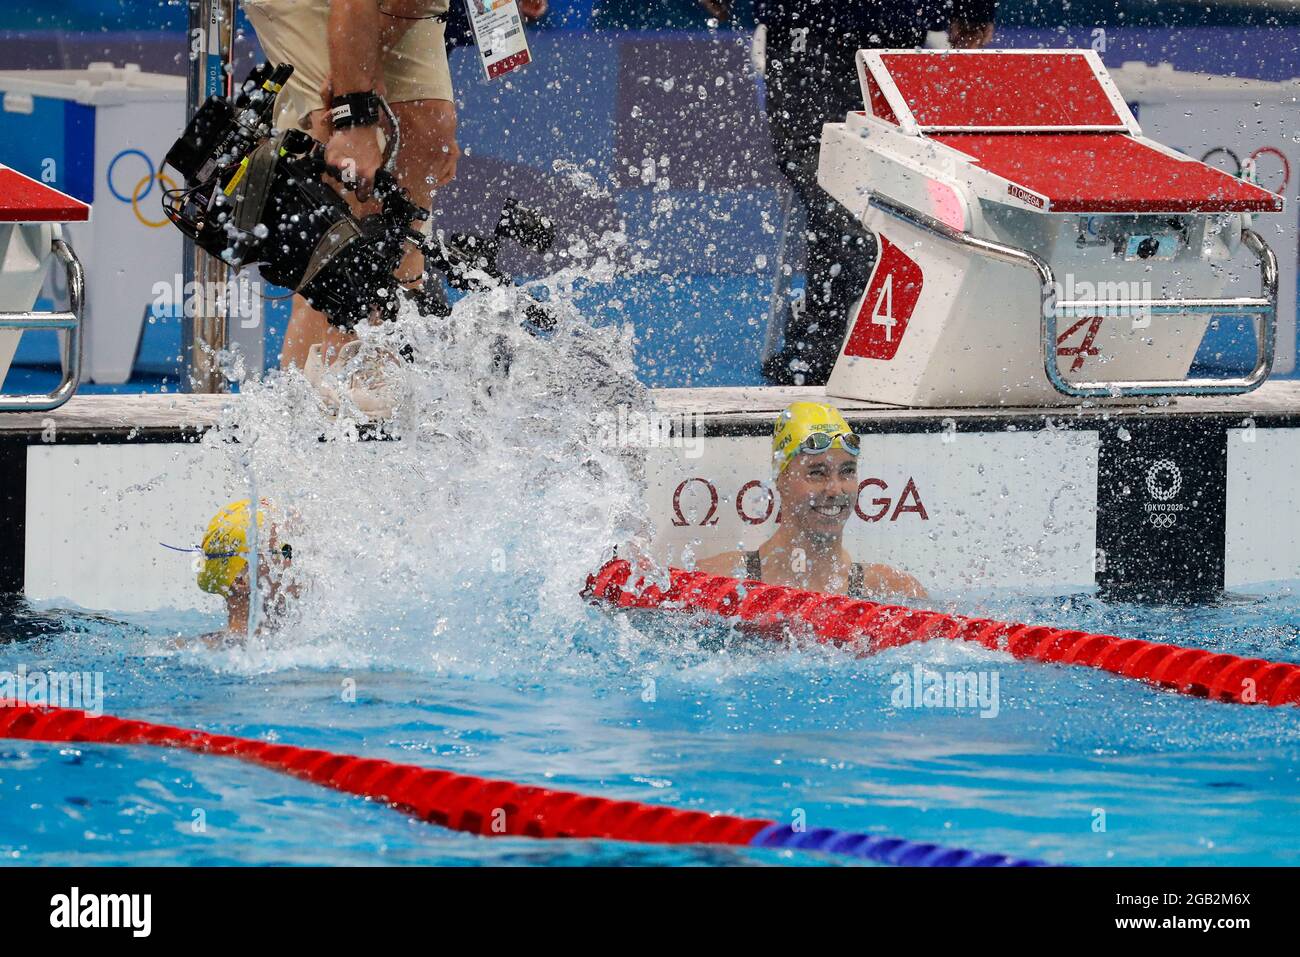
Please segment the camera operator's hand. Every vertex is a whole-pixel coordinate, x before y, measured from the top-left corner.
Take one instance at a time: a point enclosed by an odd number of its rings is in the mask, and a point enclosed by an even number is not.
[[[383,162],[383,154],[380,147],[377,126],[358,126],[332,132],[326,145],[325,162],[343,171],[343,181],[345,185],[355,190],[358,198],[363,201],[368,199],[374,184],[376,175]]]
[[[356,126],[346,129],[334,130],[331,123],[325,151],[325,162],[343,171],[343,184],[350,189],[354,189],[359,200],[364,201],[369,198],[378,171],[384,160],[379,133],[380,126]],[[322,100],[328,104],[333,101],[333,83],[328,78],[320,90]],[[375,92],[382,97],[386,96],[385,84],[381,81],[375,84]]]
[[[549,5],[548,0],[519,0],[518,6],[521,12],[526,19],[532,21],[539,19],[547,13]]]

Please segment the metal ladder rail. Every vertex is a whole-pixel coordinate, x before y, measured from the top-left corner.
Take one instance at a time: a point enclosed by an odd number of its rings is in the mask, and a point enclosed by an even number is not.
[[[1148,396],[1230,395],[1247,393],[1259,387],[1267,378],[1274,362],[1276,342],[1278,268],[1276,256],[1261,236],[1247,227],[1242,230],[1242,243],[1258,256],[1263,295],[1257,297],[1179,298],[1144,300],[1056,300],[1056,285],[1052,268],[1045,260],[1029,250],[975,237],[913,208],[873,193],[868,200],[870,205],[921,230],[990,258],[1030,268],[1039,275],[1041,308],[1040,334],[1045,374],[1055,389],[1064,395],[1082,398]],[[1255,317],[1258,324],[1256,360],[1251,372],[1244,376],[1217,378],[1199,377],[1180,380],[1094,380],[1069,383],[1061,373],[1056,355],[1057,319],[1084,316],[1190,315],[1243,315]]]
[[[72,249],[63,239],[56,237],[52,242],[52,252],[62,263],[66,271],[69,303],[69,310],[48,312],[35,311],[17,312],[0,312],[0,329],[16,329],[21,331],[52,330],[66,333],[63,345],[63,373],[59,385],[52,391],[43,395],[0,395],[0,412],[36,412],[53,410],[67,402],[75,393],[81,381],[84,296],[84,269]]]

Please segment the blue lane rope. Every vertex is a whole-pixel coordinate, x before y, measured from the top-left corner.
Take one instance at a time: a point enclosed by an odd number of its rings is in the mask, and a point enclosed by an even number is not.
[[[750,839],[749,845],[755,847],[794,849],[849,856],[897,866],[930,867],[1042,867],[1055,866],[1044,861],[911,841],[902,838],[872,835],[833,828],[795,829],[789,825],[773,823]]]

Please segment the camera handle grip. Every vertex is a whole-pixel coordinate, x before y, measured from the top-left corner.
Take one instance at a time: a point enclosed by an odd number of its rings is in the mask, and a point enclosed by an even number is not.
[[[387,196],[402,189],[395,176],[387,167],[382,167],[377,171],[373,188],[373,195],[382,203]],[[325,173],[340,183],[344,189],[355,190],[355,185],[342,169],[326,162],[317,154],[315,165],[317,172]]]
[[[395,177],[396,161],[401,139],[400,123],[395,113],[384,97],[378,95],[378,100],[381,108],[387,117],[392,127],[392,135],[386,144],[382,169]]]
[[[381,96],[376,96],[383,112],[389,121],[392,129],[392,135],[385,138],[386,140],[381,167],[381,171],[386,172],[391,176],[396,176],[396,159],[400,148],[401,136],[400,122],[386,99]],[[325,170],[337,178],[341,178],[333,167],[325,166]]]

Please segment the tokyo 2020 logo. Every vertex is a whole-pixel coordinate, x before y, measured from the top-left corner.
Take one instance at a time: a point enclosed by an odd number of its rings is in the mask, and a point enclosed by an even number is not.
[[[1182,482],[1182,475],[1181,470],[1175,462],[1169,459],[1160,459],[1152,464],[1147,470],[1145,478],[1145,485],[1150,496],[1157,501],[1168,501],[1176,497],[1181,488]]]
[[[1148,514],[1148,520],[1154,528],[1166,530],[1171,529],[1176,525],[1179,513],[1190,507],[1185,503],[1176,503],[1171,500],[1178,496],[1183,484],[1183,477],[1181,469],[1172,459],[1158,459],[1150,465],[1145,474],[1145,487],[1152,501],[1146,503],[1145,510]]]

